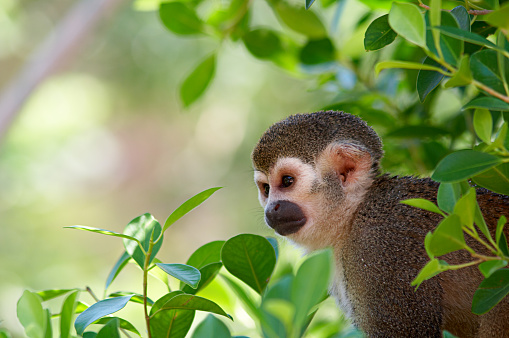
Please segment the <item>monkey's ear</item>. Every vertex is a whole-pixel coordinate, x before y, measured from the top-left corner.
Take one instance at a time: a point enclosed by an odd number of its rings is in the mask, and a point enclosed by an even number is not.
[[[363,185],[371,180],[371,176],[372,158],[369,152],[363,147],[359,145],[348,143],[331,143],[324,151],[320,157],[318,163],[322,170],[330,171],[333,170],[337,175],[344,187],[355,187],[359,185]]]

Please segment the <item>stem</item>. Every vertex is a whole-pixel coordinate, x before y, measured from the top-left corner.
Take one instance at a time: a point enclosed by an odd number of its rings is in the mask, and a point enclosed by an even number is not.
[[[479,264],[485,261],[483,259],[479,259],[479,260],[474,261],[462,264],[456,265],[449,267],[449,270],[456,270],[467,267]]]
[[[464,232],[487,248],[489,251],[498,256],[498,254],[497,250],[481,239],[477,232],[471,232],[465,228],[463,228]],[[486,256],[478,254],[473,250],[469,248],[471,250],[466,250],[470,252],[472,256],[480,258],[485,258],[490,256]]]
[[[150,324],[150,317],[148,313],[147,293],[148,285],[148,272],[150,263],[150,259],[152,252],[154,244],[153,238],[154,234],[154,232],[152,232],[151,238],[149,244],[149,246],[145,259],[143,271],[143,292],[144,310],[147,329],[148,337],[150,338],[152,337],[151,333]]]
[[[89,286],[88,287],[87,285],[86,290],[92,297],[97,302],[99,302],[99,300]]]
[[[509,103],[509,97],[499,93],[498,92],[494,90],[475,80],[472,80],[472,83],[477,87],[483,90],[489,94],[502,100],[507,103]]]

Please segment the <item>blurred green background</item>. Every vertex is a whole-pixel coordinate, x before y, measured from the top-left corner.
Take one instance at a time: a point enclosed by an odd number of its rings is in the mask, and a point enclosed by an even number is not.
[[[293,113],[312,111],[330,102],[332,94],[323,90],[309,91],[311,80],[296,78],[279,70],[274,65],[252,58],[242,45],[228,44],[221,49],[215,78],[205,96],[186,111],[178,101],[178,86],[198,61],[218,47],[204,38],[183,39],[167,32],[154,11],[136,11],[132,3],[124,2],[94,29],[68,65],[42,83],[29,97],[2,141],[0,151],[0,325],[21,336],[23,331],[16,317],[16,303],[25,288],[32,290],[90,286],[96,290],[102,290],[106,276],[123,249],[121,240],[65,229],[64,226],[79,224],[105,228],[121,232],[130,219],[149,211],[162,222],[182,202],[199,191],[215,186],[225,187],[204,204],[181,220],[168,231],[160,256],[163,261],[183,263],[192,252],[202,244],[244,232],[267,234],[252,178],[250,152],[261,133],[272,123]],[[50,35],[57,24],[74,3],[70,1],[0,0],[0,89],[6,87],[17,75],[41,42]],[[141,274],[132,267],[130,284],[125,278],[118,288],[141,289]]]

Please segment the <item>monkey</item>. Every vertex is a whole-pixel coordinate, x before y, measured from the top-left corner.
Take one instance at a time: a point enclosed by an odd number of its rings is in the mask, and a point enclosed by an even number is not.
[[[429,231],[433,231],[443,217],[438,214],[406,205],[399,201],[412,198],[424,198],[435,203],[439,184],[427,178],[393,176],[381,171],[380,162],[384,153],[381,139],[374,130],[358,117],[339,111],[321,111],[308,114],[296,114],[274,124],[261,136],[251,155],[259,200],[264,209],[265,221],[277,233],[309,251],[332,247],[335,269],[329,292],[352,323],[369,337],[441,337],[444,329],[459,337],[509,337],[509,297],[505,298],[489,312],[480,316],[471,313],[472,296],[483,278],[476,266],[444,272],[422,283],[417,290],[410,284],[428,260],[424,247],[424,238]],[[495,230],[497,219],[502,214],[509,215],[509,198],[480,188],[477,190],[478,202],[491,232]],[[472,257],[463,249],[444,256],[449,264],[458,264],[471,261]],[[467,239],[467,244],[481,253],[484,248],[476,241]]]

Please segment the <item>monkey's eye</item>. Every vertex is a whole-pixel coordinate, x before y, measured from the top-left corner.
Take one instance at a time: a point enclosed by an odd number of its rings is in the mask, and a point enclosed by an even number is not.
[[[287,187],[291,186],[294,182],[294,178],[290,176],[286,176],[288,175],[284,176],[283,175],[282,181],[283,187]]]
[[[265,183],[266,184],[263,184],[264,193],[266,197],[268,197],[270,189],[270,185]]]

